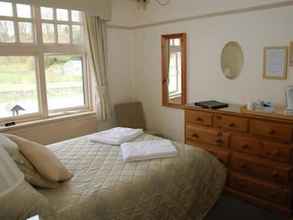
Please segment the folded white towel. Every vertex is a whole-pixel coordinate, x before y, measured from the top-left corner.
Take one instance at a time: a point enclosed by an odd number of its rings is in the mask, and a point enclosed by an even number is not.
[[[135,129],[129,128],[117,127],[111,129],[100,132],[94,134],[89,137],[91,141],[103,143],[111,145],[120,145],[126,142],[130,141],[143,134],[143,130],[141,129]]]
[[[129,143],[125,143],[121,145],[122,155],[124,161],[134,161],[145,160],[163,158],[176,156],[177,155],[177,151],[175,146],[173,145],[171,141],[167,140],[151,140],[149,141],[133,142]]]

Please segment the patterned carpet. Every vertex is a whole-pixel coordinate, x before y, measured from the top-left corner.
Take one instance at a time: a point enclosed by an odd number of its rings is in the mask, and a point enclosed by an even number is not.
[[[263,209],[258,208],[243,201],[237,199],[229,195],[225,195],[220,198],[220,199],[214,208],[212,209],[208,215],[205,220],[289,220],[278,213],[269,212]]]

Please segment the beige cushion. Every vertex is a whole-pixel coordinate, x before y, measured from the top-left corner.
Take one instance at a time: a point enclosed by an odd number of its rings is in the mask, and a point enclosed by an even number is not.
[[[23,154],[26,159],[28,159],[41,176],[51,181],[59,182],[62,181],[66,181],[72,178],[73,174],[66,169],[66,168],[55,155],[55,154],[46,147],[38,143],[19,137],[12,135],[7,135],[10,139],[18,145],[19,151]]]
[[[17,167],[15,163],[10,156],[2,146],[3,142],[3,138],[1,135],[0,140],[1,143],[0,148],[0,219],[2,220],[25,219],[30,216],[36,214],[41,214],[46,217],[45,212],[41,211],[43,206],[47,210],[47,199],[40,194],[32,188],[29,184],[24,181],[24,177],[20,170]]]
[[[42,177],[29,161],[27,160],[19,150],[17,144],[9,139],[7,136],[0,134],[0,142],[5,150],[7,151],[10,156],[15,162],[18,167],[22,172],[24,175],[26,181],[28,182],[32,185],[37,187],[44,188],[52,189],[57,188],[60,184],[56,182],[50,181]]]
[[[19,152],[19,155],[17,156],[17,160],[15,160],[20,170],[24,173],[25,179],[28,182],[33,186],[41,188],[54,189],[60,186],[60,183],[59,183],[46,179],[39,174],[38,172],[28,160]]]

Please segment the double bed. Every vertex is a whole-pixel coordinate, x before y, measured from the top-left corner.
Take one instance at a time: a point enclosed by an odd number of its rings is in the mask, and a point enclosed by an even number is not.
[[[38,192],[46,198],[48,205],[38,212],[46,213],[46,219],[79,220],[95,219],[104,220],[184,220],[199,220],[203,219],[219,197],[224,187],[226,176],[226,168],[213,156],[201,149],[187,145],[175,143],[178,153],[176,157],[135,162],[123,162],[119,146],[106,145],[92,142],[88,135],[48,146],[74,175],[72,179],[56,189],[50,190],[39,189]],[[137,141],[159,139],[158,137],[145,134],[133,140]]]

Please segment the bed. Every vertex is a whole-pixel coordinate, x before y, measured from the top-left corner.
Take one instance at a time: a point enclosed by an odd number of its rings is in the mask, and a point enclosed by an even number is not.
[[[226,168],[213,156],[197,147],[175,143],[179,155],[172,158],[125,163],[122,159],[119,146],[106,145],[90,142],[89,135],[48,146],[58,156],[68,169],[74,173],[74,177],[57,189],[51,190],[38,190],[49,202],[50,217],[54,219],[71,220],[85,220],[89,219],[110,220],[189,220],[199,220],[203,219],[219,197],[223,189],[226,177]],[[133,141],[160,139],[157,137],[144,134]]]

